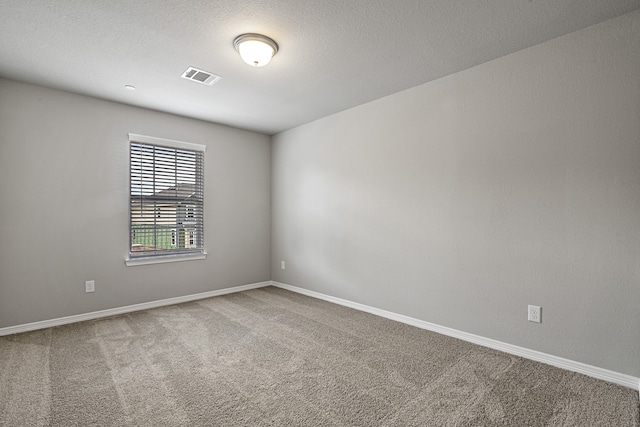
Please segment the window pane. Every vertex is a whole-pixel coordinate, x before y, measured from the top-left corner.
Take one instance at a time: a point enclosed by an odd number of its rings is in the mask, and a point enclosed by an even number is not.
[[[204,248],[203,205],[203,172],[204,156],[203,152],[139,142],[132,140],[130,156],[130,257],[182,254],[202,253]]]

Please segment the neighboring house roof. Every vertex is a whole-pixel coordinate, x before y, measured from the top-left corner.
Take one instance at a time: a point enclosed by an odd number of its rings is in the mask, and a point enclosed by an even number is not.
[[[184,183],[180,183],[175,186],[156,192],[154,196],[166,197],[177,198],[185,199],[191,197],[195,194],[195,184]]]
[[[196,195],[196,188],[195,184],[182,183],[156,192],[150,195],[138,194],[140,195],[132,195],[132,200],[162,201],[169,202],[178,202],[192,198]]]

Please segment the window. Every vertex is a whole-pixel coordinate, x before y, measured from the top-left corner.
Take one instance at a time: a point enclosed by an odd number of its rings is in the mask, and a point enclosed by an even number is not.
[[[138,135],[130,134],[130,245],[128,265],[178,260],[204,257],[204,202],[204,146]]]
[[[187,219],[194,218],[195,216],[194,206],[189,205],[186,209],[186,217]]]

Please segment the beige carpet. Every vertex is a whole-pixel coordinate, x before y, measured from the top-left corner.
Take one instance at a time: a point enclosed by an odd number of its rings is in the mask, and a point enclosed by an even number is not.
[[[183,426],[495,426],[639,426],[638,392],[628,389],[294,293],[270,287],[200,301],[0,338],[0,425],[5,426]]]

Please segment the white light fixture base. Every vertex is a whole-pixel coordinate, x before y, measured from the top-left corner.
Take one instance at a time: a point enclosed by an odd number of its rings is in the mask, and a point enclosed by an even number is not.
[[[263,35],[252,33],[247,33],[236,37],[233,43],[235,48],[239,53],[244,62],[254,67],[260,67],[268,64],[273,56],[277,53],[279,48],[277,43],[272,39]]]

